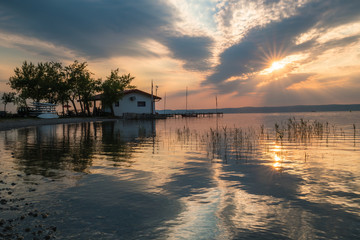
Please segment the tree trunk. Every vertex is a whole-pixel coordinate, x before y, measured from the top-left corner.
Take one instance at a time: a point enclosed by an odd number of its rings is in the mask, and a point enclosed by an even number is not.
[[[75,103],[73,99],[70,99],[71,103],[72,102],[76,115],[78,115],[78,113]]]
[[[90,104],[88,104],[88,112],[90,117],[92,113],[91,112],[90,108]]]
[[[80,99],[79,97],[80,108],[81,106],[81,112],[84,113],[84,110],[83,103]]]
[[[4,111],[6,114],[6,107],[7,103],[4,103]]]
[[[62,101],[62,115],[64,116],[65,115],[64,108],[64,103]]]
[[[114,111],[113,105],[111,103],[110,107],[112,116],[115,116]]]
[[[94,99],[93,104],[94,104],[93,109],[93,116],[97,116],[98,114],[98,112],[96,106],[96,102]]]
[[[91,116],[89,104],[88,100],[86,103],[84,103],[86,107],[86,109],[88,116]]]

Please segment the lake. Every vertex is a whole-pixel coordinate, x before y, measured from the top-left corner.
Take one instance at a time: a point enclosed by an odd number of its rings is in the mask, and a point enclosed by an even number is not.
[[[222,117],[169,119],[153,121],[130,121],[98,122],[39,126],[0,132],[0,239],[15,239],[20,236],[26,239],[255,239],[354,239],[360,237],[360,112],[252,114],[226,114]]]

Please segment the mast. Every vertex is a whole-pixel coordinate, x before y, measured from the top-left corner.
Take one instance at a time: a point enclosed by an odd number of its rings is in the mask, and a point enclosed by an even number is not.
[[[218,103],[217,99],[217,95],[215,96],[216,104],[216,112],[217,114]]]
[[[151,80],[151,114],[154,114],[154,103],[153,88],[153,80]]]
[[[187,104],[188,106],[187,102],[188,92],[188,87],[186,87],[186,114],[187,112]]]
[[[166,102],[166,93],[165,91],[164,102],[164,113],[165,115]]]

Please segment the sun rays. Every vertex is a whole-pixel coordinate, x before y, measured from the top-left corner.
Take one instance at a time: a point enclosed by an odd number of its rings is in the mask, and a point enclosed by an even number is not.
[[[307,56],[307,54],[296,54],[294,55],[290,55],[285,57],[281,59],[270,60],[269,63],[270,66],[259,73],[261,75],[265,75],[272,74],[276,72],[284,69],[289,67],[290,65],[293,66],[289,69],[287,70],[292,71],[298,62],[306,58]]]

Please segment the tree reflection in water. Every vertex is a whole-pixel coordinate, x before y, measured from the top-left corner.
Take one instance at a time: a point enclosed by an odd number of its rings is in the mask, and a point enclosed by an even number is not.
[[[64,170],[87,173],[95,157],[108,161],[112,161],[117,166],[131,166],[132,162],[133,148],[152,137],[155,131],[154,126],[152,122],[129,122],[117,121],[100,123],[94,122],[90,122],[74,124],[50,125],[20,129],[16,130],[17,139],[15,141],[10,138],[5,138],[4,144],[6,148],[12,149],[14,160],[17,166],[17,170],[21,171],[28,175],[32,174],[41,175],[45,177],[56,178],[61,177]]]

